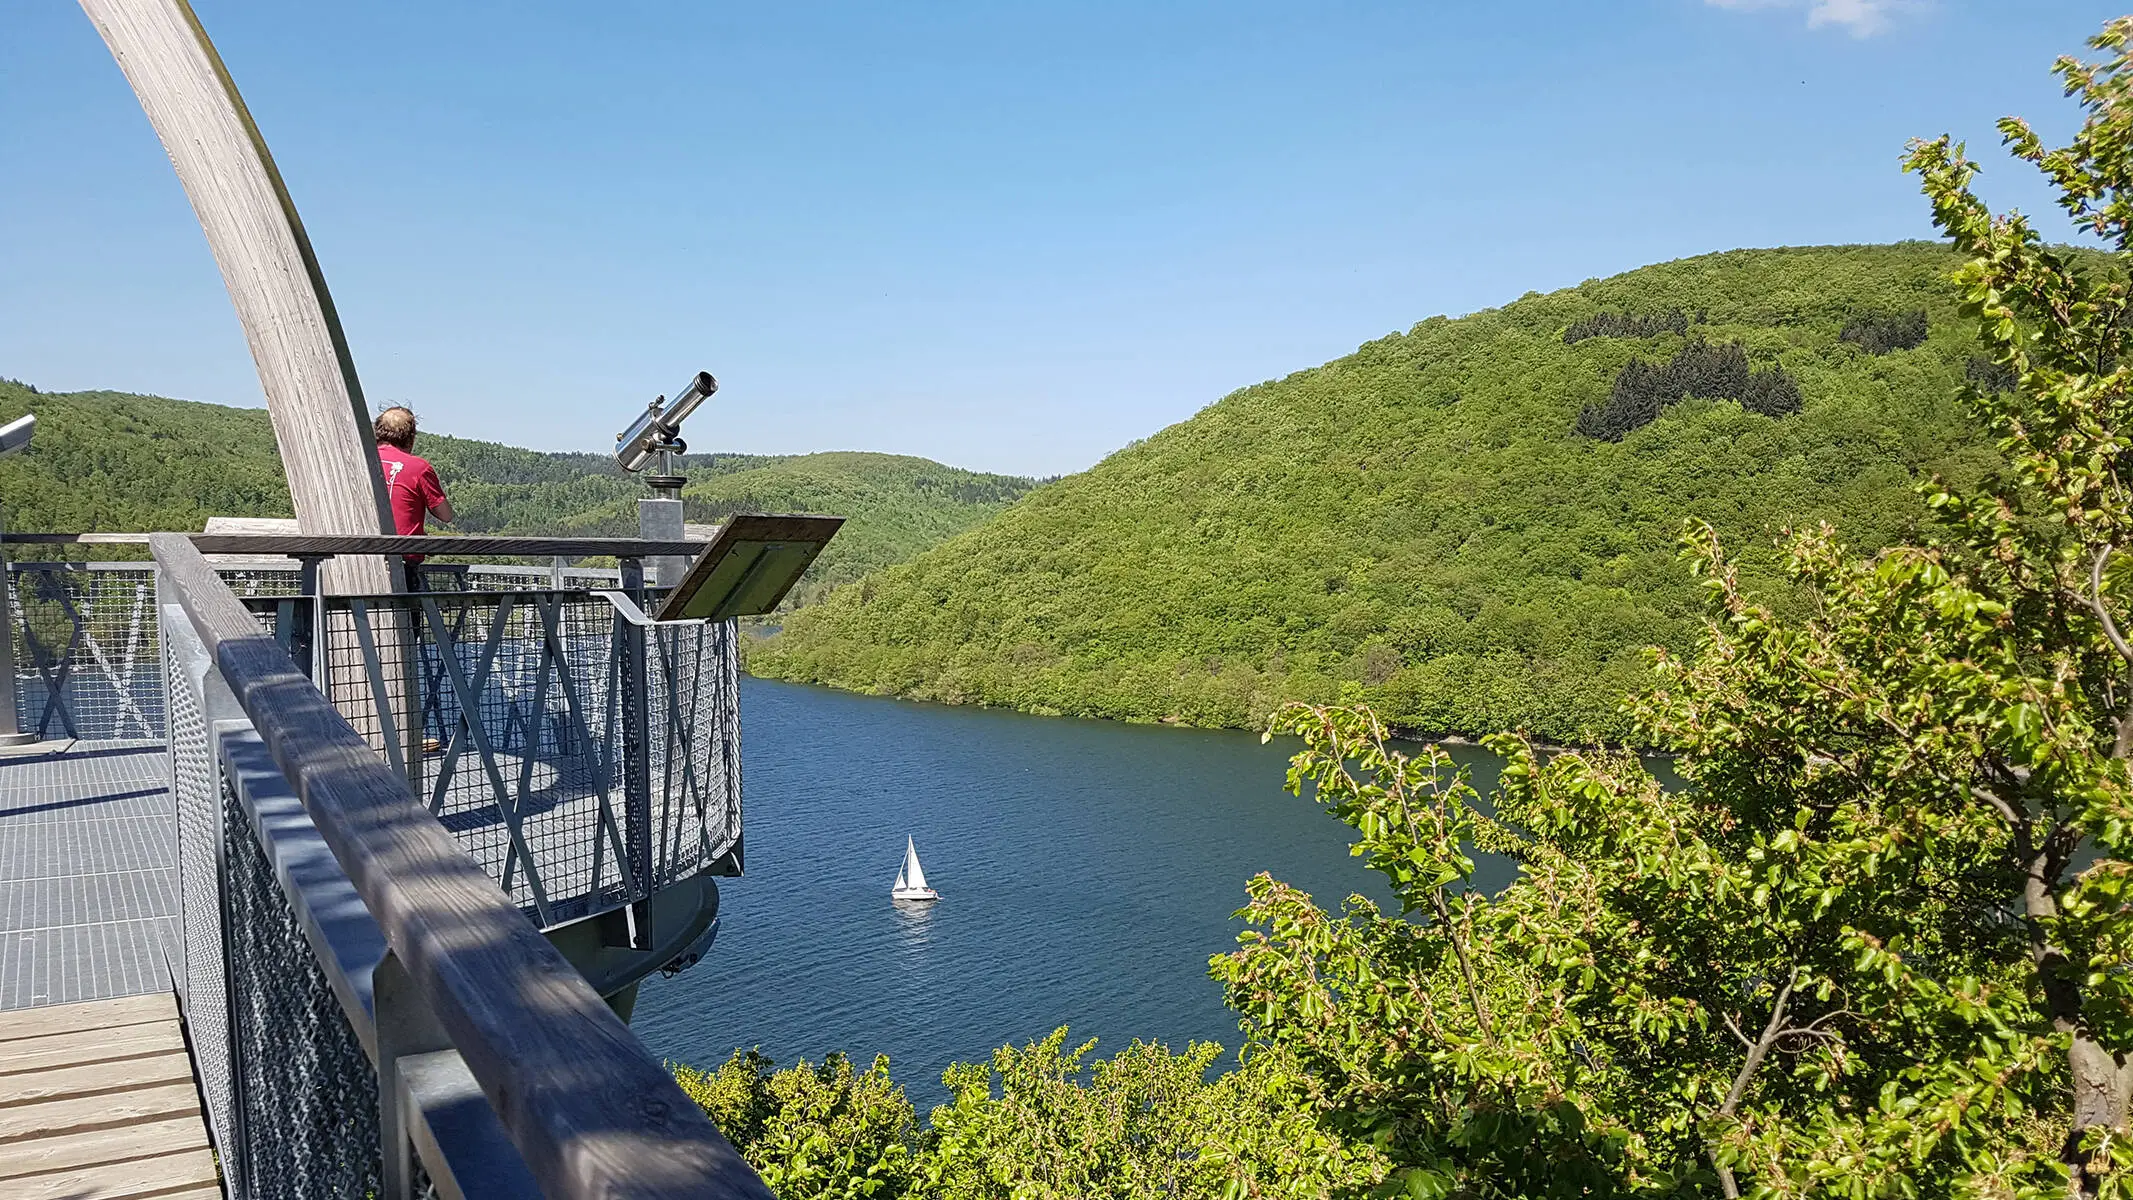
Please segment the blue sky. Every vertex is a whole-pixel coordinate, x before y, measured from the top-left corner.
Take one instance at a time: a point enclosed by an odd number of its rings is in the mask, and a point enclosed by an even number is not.
[[[195,0],[280,163],[324,265],[371,402],[410,402],[433,429],[547,449],[601,449],[641,403],[704,367],[725,386],[689,429],[692,448],[768,452],[874,448],[980,469],[1040,474],[1074,471],[1242,386],[1325,361],[1389,331],[1653,262],[1720,248],[1930,237],[1925,205],[1895,164],[1907,136],[1952,131],[1991,156],[1985,187],[1996,203],[2043,212],[2048,197],[1996,152],[1991,120],[2015,111],[2063,137],[2075,119],[2046,70],[2121,7],[2065,0],[1573,0],[1561,3],[603,4],[376,2],[334,6]],[[211,258],[161,149],[86,17],[62,0],[23,0],[0,21],[0,372],[51,389],[116,388],[240,405],[261,404],[257,381]]]

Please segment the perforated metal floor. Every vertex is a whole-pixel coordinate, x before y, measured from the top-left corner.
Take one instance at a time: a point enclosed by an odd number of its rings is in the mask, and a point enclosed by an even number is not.
[[[174,818],[162,742],[57,742],[49,752],[0,755],[0,1011],[169,990],[171,982],[164,949],[175,940],[178,899],[172,853]]]

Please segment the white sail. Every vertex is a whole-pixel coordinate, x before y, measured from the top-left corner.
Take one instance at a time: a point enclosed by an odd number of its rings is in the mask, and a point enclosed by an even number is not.
[[[892,886],[892,892],[900,892],[906,889],[906,877],[904,869],[900,866],[894,883]]]
[[[915,848],[915,842],[907,835],[907,853],[900,874],[901,885],[916,890],[925,889],[927,885]]]

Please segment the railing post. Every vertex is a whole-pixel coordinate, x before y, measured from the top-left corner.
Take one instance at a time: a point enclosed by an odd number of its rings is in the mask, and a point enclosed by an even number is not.
[[[397,956],[388,953],[373,972],[373,997],[377,1047],[376,1066],[382,1165],[382,1200],[415,1200],[414,1146],[401,1073],[401,1060],[421,1054],[452,1049],[451,1040],[420,998]]]
[[[4,612],[4,627],[0,627],[0,747],[24,745],[40,740],[35,731],[22,731],[20,723],[17,676],[14,652],[14,636],[19,623],[15,611],[15,572],[6,559],[4,547],[0,547],[0,612]]]
[[[624,844],[632,877],[644,894],[629,907],[629,945],[636,949],[650,949],[653,944],[651,897],[657,886],[652,877],[651,743],[653,726],[650,705],[646,627],[615,613],[619,650],[617,658],[620,700],[623,711],[622,779]],[[625,589],[630,581],[629,560],[625,560]],[[642,595],[642,577],[640,568],[636,595]]]
[[[299,555],[299,591],[304,601],[291,607],[293,626],[288,638],[290,657],[306,675],[323,688],[326,684],[322,652],[323,639],[318,635],[323,618],[320,599],[322,594],[320,565],[324,555]]]

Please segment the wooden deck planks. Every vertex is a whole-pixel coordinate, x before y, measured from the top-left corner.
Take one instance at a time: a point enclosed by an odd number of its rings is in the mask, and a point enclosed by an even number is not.
[[[168,993],[152,993],[84,1003],[42,1006],[0,1012],[0,1046],[14,1039],[80,1031],[85,1029],[104,1030],[155,1023],[160,1021],[177,1022],[178,1014],[173,996]]]
[[[0,1077],[67,1067],[139,1058],[186,1050],[183,1038],[177,1029],[166,1022],[111,1030],[89,1030],[19,1039],[0,1045]]]
[[[117,1129],[85,1131],[0,1145],[0,1193],[5,1193],[13,1179],[200,1148],[202,1130],[198,1119],[190,1115],[153,1120]]]
[[[216,1185],[218,1175],[212,1153],[202,1147],[175,1153],[82,1169],[8,1180],[9,1195],[23,1200],[123,1200],[164,1195],[174,1190]]]
[[[180,1200],[220,1196],[216,1164],[209,1147],[198,1094],[172,996],[165,994],[0,1012],[0,1195],[23,1200]]]

